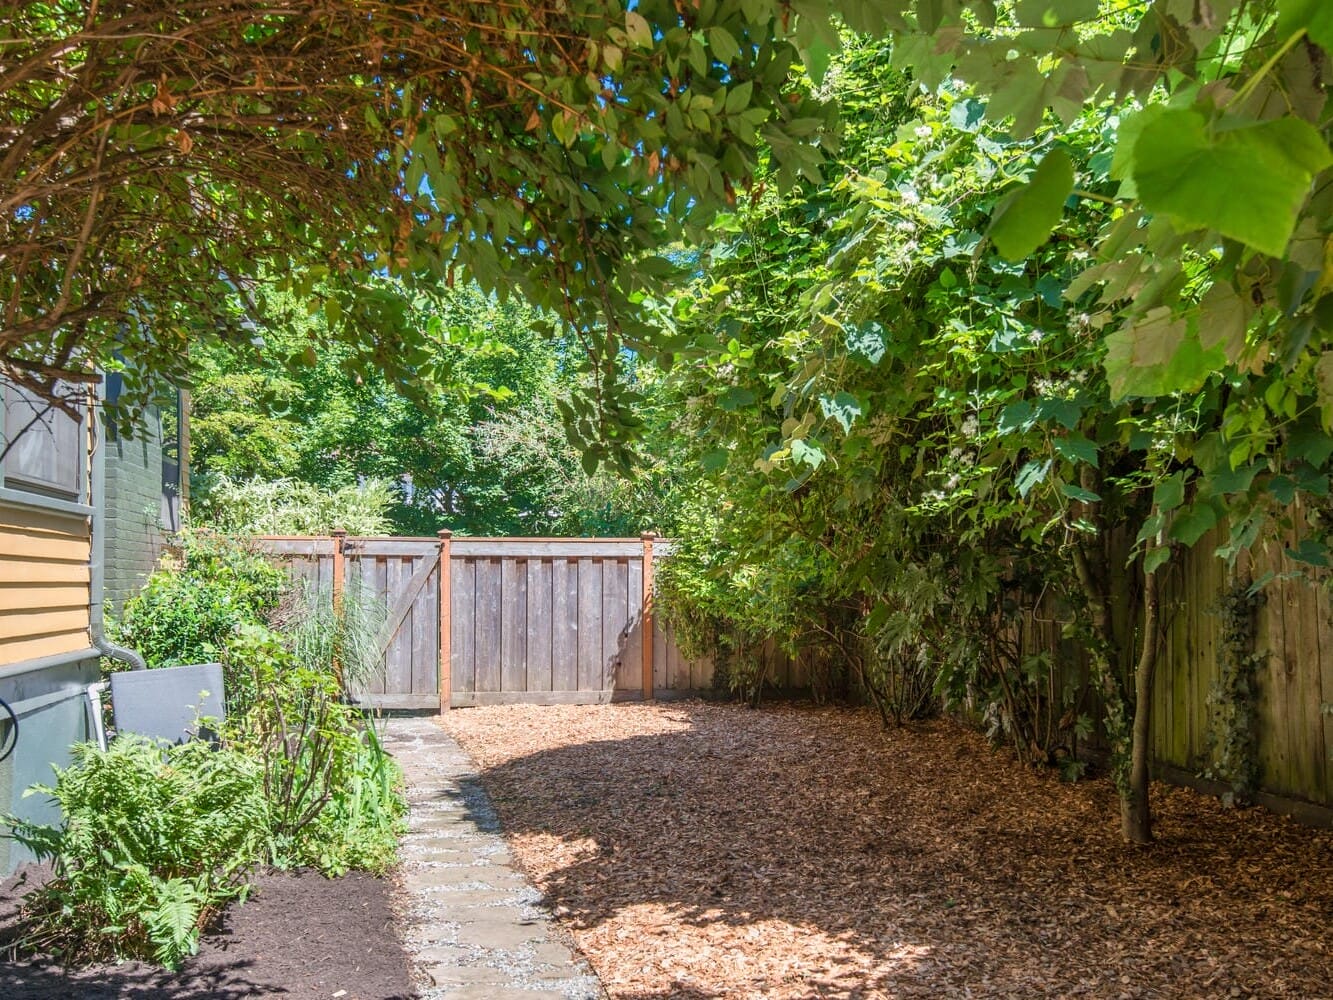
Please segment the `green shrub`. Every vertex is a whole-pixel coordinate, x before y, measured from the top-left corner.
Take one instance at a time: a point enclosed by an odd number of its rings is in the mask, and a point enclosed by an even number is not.
[[[121,736],[105,751],[90,743],[73,747],[74,765],[57,773],[55,786],[36,786],[30,791],[52,795],[65,817],[63,826],[42,826],[5,818],[14,838],[54,866],[54,877],[24,900],[24,947],[52,953],[69,963],[114,958],[145,958],[174,968],[196,951],[200,931],[227,902],[244,896],[247,872],[259,854],[268,820],[260,768],[249,757],[196,742],[165,748],[141,737]]]
[[[277,606],[288,579],[282,569],[240,541],[209,533],[188,532],[180,536],[177,550],[165,556],[140,593],[127,600],[116,626],[116,640],[142,653],[152,667],[220,660],[229,640],[244,623],[260,624]]]
[[[356,734],[357,745],[344,744],[339,779],[331,784],[329,798],[312,826],[291,850],[290,859],[293,863],[312,866],[329,875],[337,875],[352,869],[381,875],[397,862],[398,836],[404,831],[407,808],[402,792],[403,778],[399,766],[384,750],[374,726],[366,723]]]
[[[253,710],[260,693],[261,678],[277,677],[293,669],[297,662],[284,635],[268,626],[247,621],[239,623],[231,635],[227,637],[220,659],[223,667],[224,687],[228,716],[243,717]]]
[[[388,481],[372,479],[362,484],[339,487],[322,487],[292,479],[240,481],[221,477],[209,483],[205,494],[194,499],[193,513],[200,523],[222,532],[239,535],[327,535],[338,528],[359,535],[382,535],[390,533],[392,526],[388,513],[399,501]]]
[[[278,867],[312,866],[331,876],[353,869],[381,872],[393,864],[405,806],[400,791],[402,776],[359,711],[346,703],[331,658],[331,648],[314,641],[303,645],[259,626],[243,627],[228,648],[226,672],[244,710],[234,711],[224,730],[225,744],[256,761],[263,774],[264,795],[268,805],[268,861]]]

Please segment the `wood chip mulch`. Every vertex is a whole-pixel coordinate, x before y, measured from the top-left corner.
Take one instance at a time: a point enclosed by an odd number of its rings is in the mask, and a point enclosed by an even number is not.
[[[1070,786],[992,751],[980,736],[946,720],[886,731],[869,713],[794,706],[760,709],[692,702],[658,706],[508,707],[457,710],[443,724],[477,760],[518,861],[535,881],[616,1000],[660,998],[969,997],[1333,997],[1333,836],[1257,809],[1236,812],[1189,790],[1154,786],[1159,842],[1136,850],[1120,843],[1114,792],[1104,780]]]

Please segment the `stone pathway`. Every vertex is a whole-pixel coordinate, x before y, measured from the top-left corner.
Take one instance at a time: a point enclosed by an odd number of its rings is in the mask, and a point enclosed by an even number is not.
[[[408,895],[406,946],[415,958],[422,1000],[604,1000],[606,994],[584,959],[575,954],[565,935],[553,924],[537,890],[515,868],[488,797],[481,786],[473,762],[439,726],[427,718],[393,718],[388,721],[385,745],[404,769],[410,810],[410,828],[402,847],[402,879]]]

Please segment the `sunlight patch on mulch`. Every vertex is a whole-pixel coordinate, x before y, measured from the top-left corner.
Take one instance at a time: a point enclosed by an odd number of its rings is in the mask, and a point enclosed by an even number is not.
[[[480,708],[451,712],[444,725],[477,760],[515,854],[617,999],[1004,996],[1118,997],[1333,996],[1333,836],[1259,810],[1235,811],[1187,790],[1154,786],[1159,841],[1147,850],[1120,843],[1113,790],[1103,781],[1070,786],[991,751],[980,736],[945,720],[889,731],[864,711],[786,706],[752,711],[735,705],[690,704]]]

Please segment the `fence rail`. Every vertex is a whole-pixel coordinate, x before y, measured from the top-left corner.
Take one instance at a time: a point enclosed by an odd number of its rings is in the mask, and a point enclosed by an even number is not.
[[[291,576],[330,590],[336,603],[353,591],[381,602],[388,613],[382,636],[382,668],[358,695],[365,704],[391,709],[435,709],[488,704],[571,704],[691,696],[712,687],[713,665],[683,658],[670,632],[651,613],[654,562],[669,555],[669,544],[648,535],[635,539],[460,538],[442,531],[438,538],[332,537],[267,537],[260,540],[262,549],[285,564]]]

